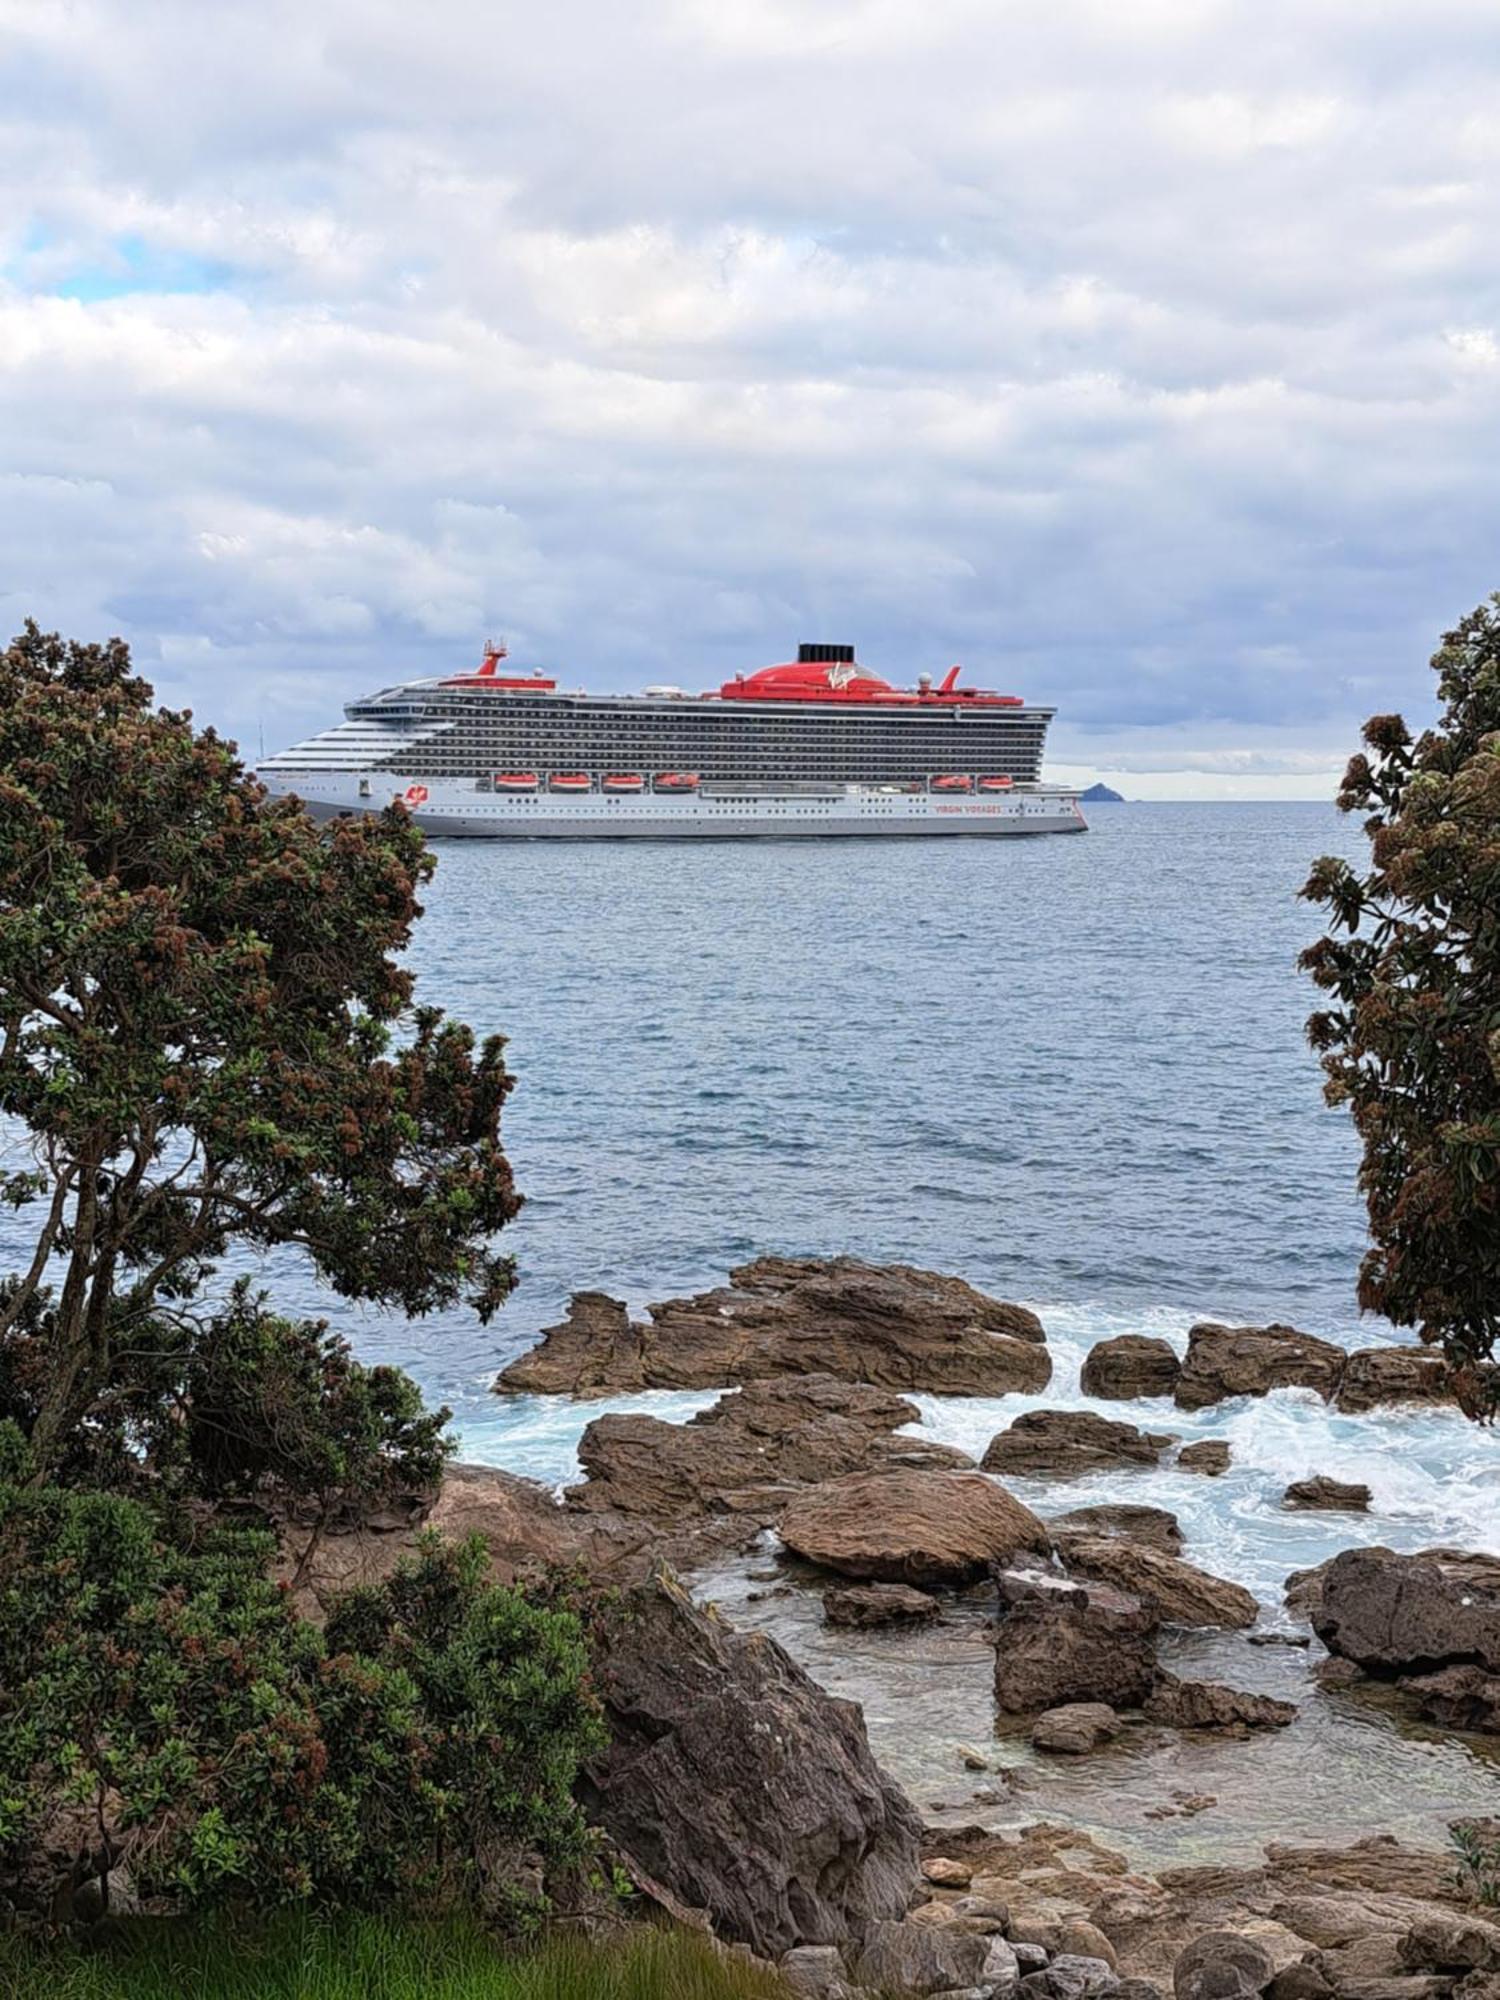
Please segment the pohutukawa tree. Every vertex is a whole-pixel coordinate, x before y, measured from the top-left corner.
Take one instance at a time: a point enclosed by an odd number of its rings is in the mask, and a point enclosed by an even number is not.
[[[1322,1055],[1328,1102],[1348,1104],[1364,1145],[1359,1184],[1367,1200],[1372,1241],[1359,1273],[1358,1302],[1444,1347],[1462,1405],[1472,1416],[1491,1421],[1500,1405],[1500,1369],[1494,1356],[1500,1328],[1500,600],[1499,593],[1446,634],[1433,662],[1443,708],[1439,722],[1415,741],[1399,716],[1375,716],[1364,729],[1367,751],[1352,758],[1338,800],[1341,810],[1364,813],[1371,863],[1362,873],[1336,857],[1319,860],[1303,893],[1330,910],[1331,932],[1303,955],[1303,963],[1333,1003],[1309,1020],[1309,1038]]]
[[[133,1343],[151,1344],[232,1246],[300,1245],[336,1292],[418,1314],[462,1299],[487,1320],[512,1288],[513,1266],[490,1241],[520,1206],[498,1132],[509,1081],[500,1037],[483,1042],[433,1008],[412,1009],[412,974],[399,964],[433,860],[404,812],[317,826],[293,804],[268,798],[227,744],[183,714],[156,709],[123,644],[78,645],[29,627],[0,656],[0,1110],[30,1156],[0,1178],[0,1197],[36,1220],[25,1267],[0,1290],[0,1370],[18,1383],[33,1482],[44,1482],[108,1400]]]

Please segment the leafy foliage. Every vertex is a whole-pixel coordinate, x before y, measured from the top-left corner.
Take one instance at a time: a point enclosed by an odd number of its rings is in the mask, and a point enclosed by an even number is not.
[[[512,1897],[522,1853],[563,1864],[582,1853],[583,1827],[570,1795],[576,1765],[599,1735],[580,1629],[570,1612],[485,1581],[485,1550],[430,1542],[383,1586],[362,1593],[320,1634],[266,1578],[266,1538],[217,1530],[192,1549],[169,1537],[154,1511],[118,1496],[0,1486],[0,1870],[24,1903],[23,1871],[49,1846],[128,1868],[140,1889],[193,1903],[316,1900],[362,1906],[415,1895],[461,1895],[492,1904]]]
[[[3,1177],[0,1199],[39,1211],[33,1257],[0,1301],[0,1337],[24,1321],[46,1352],[29,1432],[35,1478],[52,1475],[110,1379],[112,1354],[135,1343],[161,1305],[190,1297],[231,1243],[301,1245],[336,1291],[421,1313],[463,1298],[486,1320],[509,1293],[514,1270],[488,1241],[520,1206],[498,1132],[509,1081],[498,1036],[477,1048],[471,1030],[430,1008],[411,1009],[412,975],[398,963],[433,862],[403,810],[318,826],[293,802],[271,800],[224,743],[183,714],[155,709],[121,642],[80,646],[29,627],[0,657],[0,1111],[30,1128],[34,1165]],[[56,1294],[37,1310],[51,1260],[61,1269]]]
[[[1359,1303],[1445,1347],[1463,1406],[1476,1417],[1492,1418],[1500,1401],[1495,1349],[1500,1327],[1500,600],[1498,594],[1446,634],[1433,663],[1444,708],[1438,724],[1415,741],[1399,716],[1374,717],[1365,728],[1367,751],[1352,758],[1338,799],[1342,811],[1365,813],[1372,865],[1362,874],[1335,857],[1318,861],[1303,894],[1330,910],[1331,932],[1304,954],[1303,963],[1334,1003],[1309,1021],[1309,1037],[1322,1055],[1328,1102],[1348,1104],[1364,1146],[1359,1182],[1367,1200],[1372,1241],[1359,1275]]]

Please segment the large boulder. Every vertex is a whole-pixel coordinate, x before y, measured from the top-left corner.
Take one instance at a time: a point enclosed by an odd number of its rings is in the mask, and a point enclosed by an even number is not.
[[[1309,1613],[1315,1632],[1330,1651],[1381,1677],[1432,1674],[1449,1665],[1472,1665],[1500,1674],[1500,1558],[1436,1551],[1410,1556],[1375,1547],[1343,1551],[1307,1580]]]
[[[1045,1554],[1050,1540],[1045,1524],[995,1482],[978,1472],[910,1469],[851,1477],[811,1487],[793,1497],[782,1513],[777,1528],[784,1545],[813,1563],[851,1577],[926,1586],[974,1582],[995,1562],[1005,1562],[1023,1551]]]
[[[1107,1400],[1171,1396],[1175,1390],[1182,1365],[1172,1346],[1161,1338],[1138,1335],[1122,1335],[1096,1343],[1084,1361],[1079,1382],[1084,1394]]]
[[[1294,1704],[1212,1682],[1186,1681],[1163,1671],[1144,1706],[1148,1719],[1178,1728],[1239,1733],[1249,1730],[1286,1727],[1296,1719],[1298,1711]]]
[[[595,1420],[584,1429],[578,1453],[587,1481],[566,1494],[570,1508],[672,1519],[726,1506],[773,1519],[790,1486],[817,1482],[867,1468],[907,1464],[972,1465],[957,1448],[893,1433],[920,1416],[916,1406],[893,1392],[823,1376],[793,1376],[760,1381],[732,1393],[684,1423],[676,1425],[645,1414],[612,1414]]]
[[[1262,1943],[1240,1933],[1224,1930],[1208,1932],[1194,1940],[1178,1957],[1173,1967],[1173,1988],[1175,2000],[1253,2000],[1269,1986],[1276,1973],[1275,1961]]]
[[[1043,1325],[1030,1310],[991,1298],[960,1279],[903,1265],[875,1266],[851,1258],[797,1259],[766,1257],[732,1270],[730,1287],[649,1306],[647,1322],[631,1322],[624,1306],[596,1292],[575,1295],[564,1323],[545,1330],[537,1347],[505,1368],[495,1386],[501,1391],[593,1395],[652,1388],[695,1389],[722,1387],[789,1374],[818,1374],[900,1390],[985,1396],[1040,1391],[1051,1378]]]
[[[1179,1554],[1185,1542],[1177,1517],[1166,1509],[1150,1505],[1130,1503],[1098,1503],[1072,1509],[1048,1520],[1054,1535],[1060,1537],[1072,1532],[1092,1536],[1109,1536],[1142,1543],[1172,1555]]]
[[[1361,1413],[1377,1407],[1407,1403],[1440,1404],[1454,1401],[1449,1370],[1441,1354],[1416,1346],[1391,1346],[1357,1350],[1349,1354],[1335,1396],[1336,1407],[1348,1413]]]
[[[1136,1426],[1079,1410],[1036,1410],[1023,1413],[1006,1430],[993,1437],[980,1462],[985,1471],[1014,1476],[1069,1478],[1100,1470],[1155,1466],[1171,1437],[1141,1431]]]
[[[1055,1578],[1026,1572],[1003,1572],[996,1577],[1000,1614],[995,1645],[994,1687],[998,1709],[1005,1714],[1029,1714],[1076,1704],[1102,1704],[1114,1708],[1136,1707],[1145,1699],[1156,1679],[1155,1639],[1158,1620],[1139,1599],[1103,1585],[1080,1587]]]
[[[1178,1470],[1210,1478],[1220,1477],[1230,1469],[1232,1456],[1229,1441],[1218,1439],[1205,1439],[1186,1445],[1179,1453],[1175,1462]]]
[[[828,1696],[775,1642],[760,1634],[738,1634],[713,1612],[695,1606],[674,1578],[662,1574],[600,1609],[593,1634],[595,1678],[612,1741],[584,1772],[579,1794],[591,1821],[601,1826],[636,1871],[682,1906],[705,1913],[717,1935],[772,1960],[802,1944],[839,1944],[902,1915],[919,1875],[921,1825],[913,1806],[873,1760],[858,1705]]]
[[[927,1995],[977,1989],[991,1949],[988,1937],[968,1934],[953,1928],[911,1923],[884,1922],[872,1925],[852,1971],[859,1988],[878,1994]]]
[[[1255,1624],[1259,1614],[1258,1602],[1247,1589],[1142,1543],[1066,1532],[1057,1535],[1057,1544],[1068,1574],[1107,1583],[1142,1600],[1163,1623],[1241,1629]]]
[[[1031,1742],[1035,1748],[1058,1754],[1081,1756],[1118,1736],[1120,1724],[1116,1711],[1107,1704],[1095,1702],[1074,1702],[1044,1711],[1036,1720],[1031,1733]]]
[[[1201,1323],[1190,1329],[1187,1352],[1174,1394],[1178,1406],[1195,1411],[1234,1396],[1263,1394],[1284,1387],[1312,1387],[1327,1399],[1336,1392],[1347,1360],[1345,1349],[1284,1325],[1232,1328],[1214,1323]]]

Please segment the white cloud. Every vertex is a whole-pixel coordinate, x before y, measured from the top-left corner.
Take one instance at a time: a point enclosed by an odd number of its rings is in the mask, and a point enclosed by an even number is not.
[[[1422,708],[1436,633],[1492,586],[1499,231],[1489,0],[1431,0],[1418,18],[1340,0],[1061,0],[1043,12],[1020,0],[677,0],[643,12],[582,0],[474,11],[451,0],[229,0],[207,12],[182,0],[0,0],[13,66],[0,133],[0,513],[3,615],[128,634],[164,692],[253,741],[304,734],[373,682],[447,666],[492,629],[597,685],[714,680],[807,636],[847,637],[902,675],[954,658],[1059,705],[1058,756],[1239,786],[1322,785],[1371,707]]]

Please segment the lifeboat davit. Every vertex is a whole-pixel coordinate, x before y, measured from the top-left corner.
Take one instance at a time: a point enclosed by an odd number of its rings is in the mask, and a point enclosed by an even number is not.
[[[700,780],[697,773],[670,772],[657,775],[655,783],[658,792],[686,793],[695,791],[699,788]]]
[[[982,792],[995,792],[1006,791],[1013,788],[1014,780],[1008,775],[980,777],[978,789]]]
[[[539,784],[538,774],[534,772],[494,774],[493,787],[496,792],[511,793],[533,793],[537,791]]]
[[[592,788],[592,780],[587,773],[554,773],[549,780],[549,788],[552,792],[574,794],[589,792]]]
[[[970,776],[957,774],[943,774],[932,777],[931,788],[934,792],[949,793],[970,793],[973,789],[973,781]]]
[[[645,790],[645,777],[640,774],[612,774],[604,776],[601,782],[603,792],[611,794],[638,794]]]

